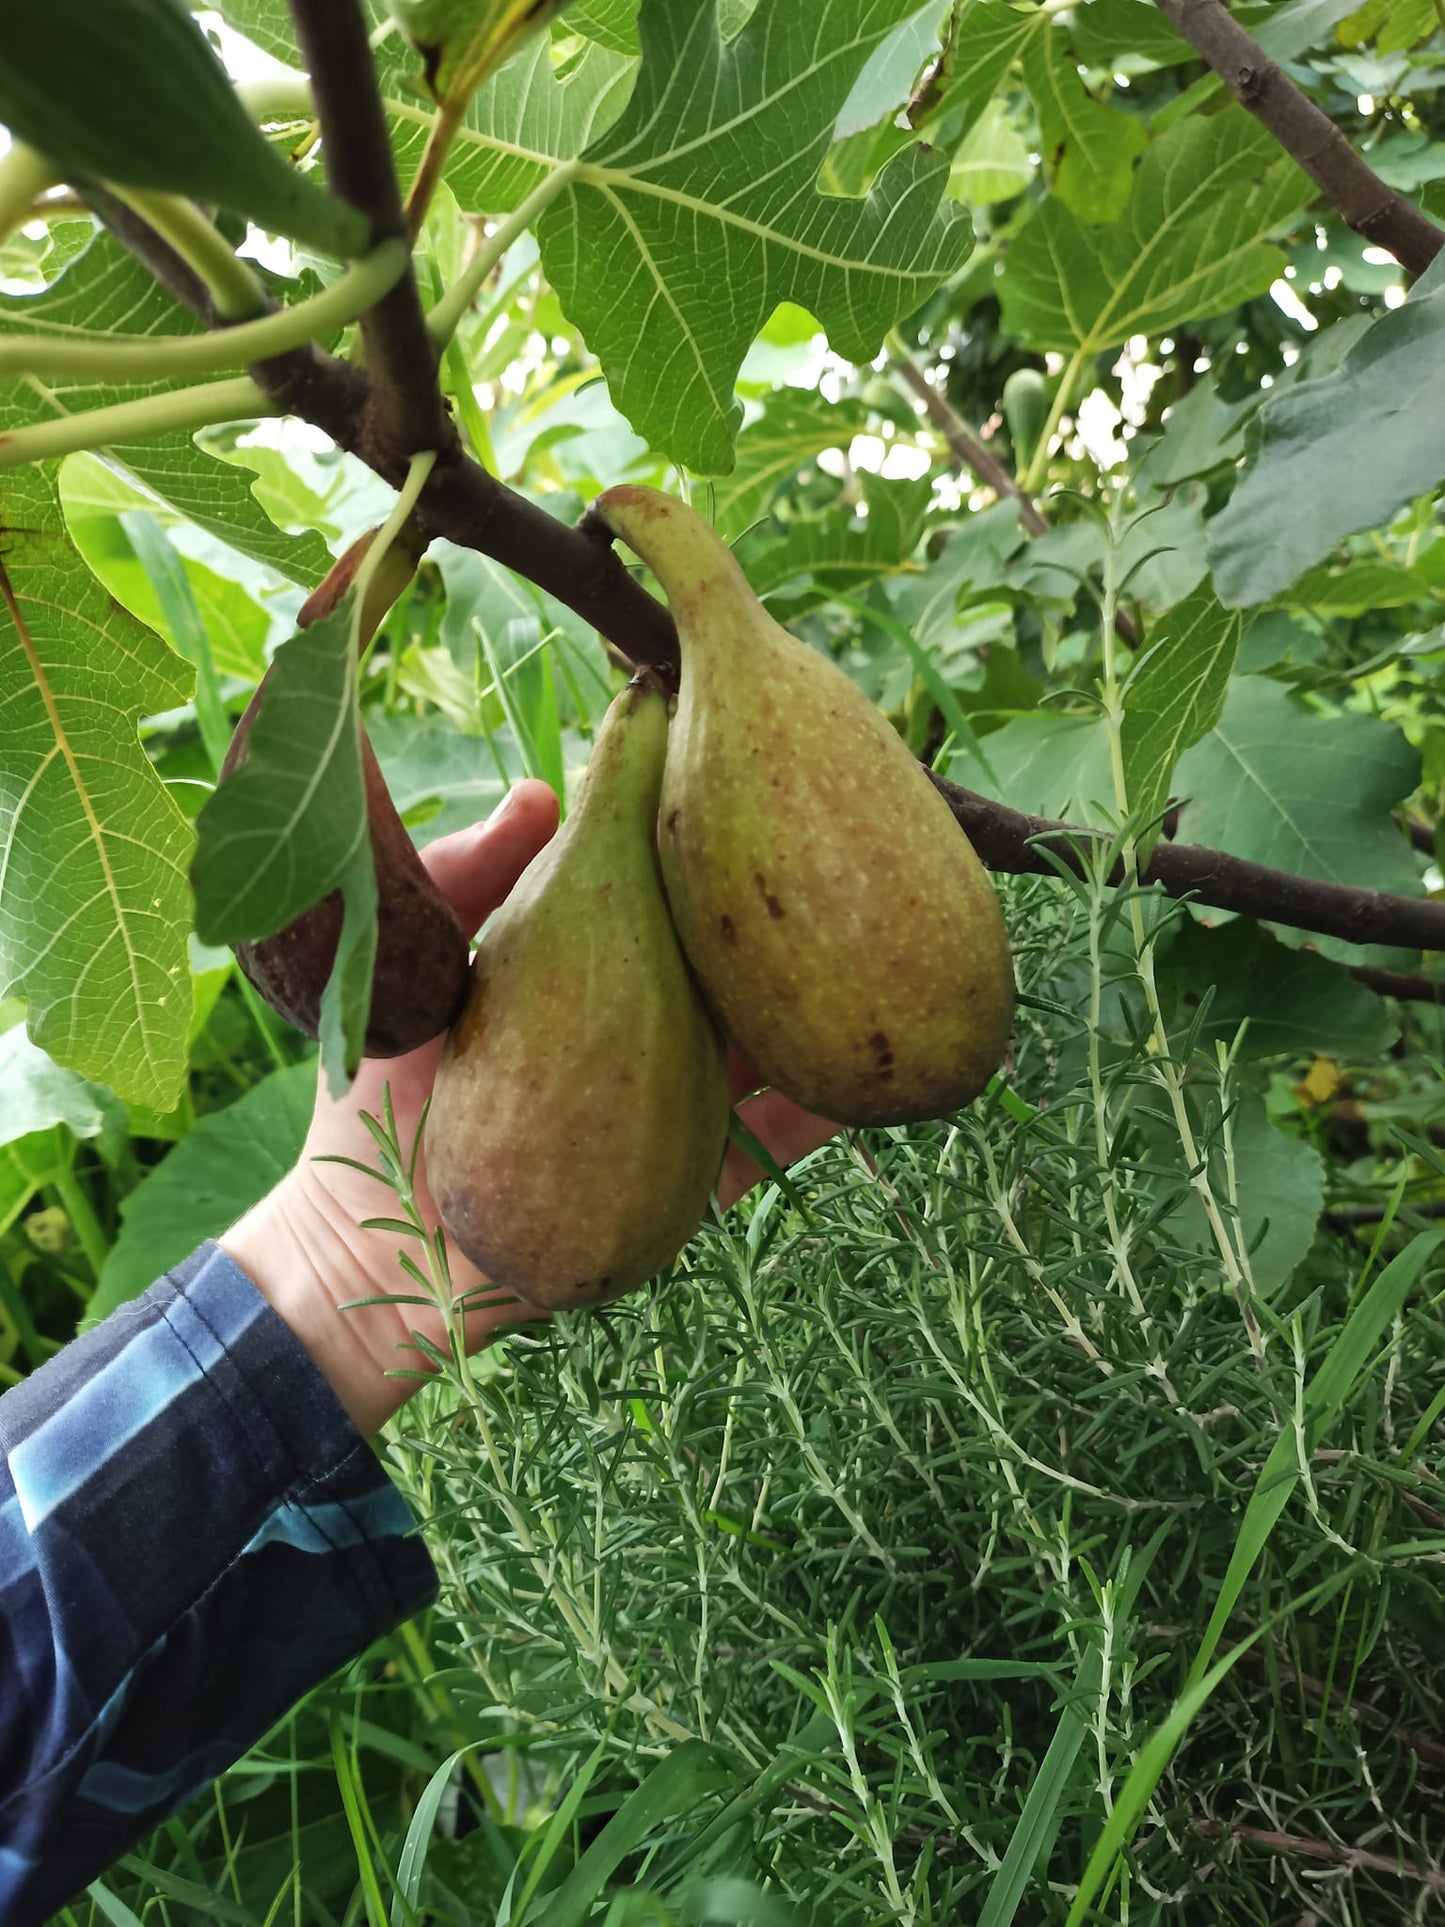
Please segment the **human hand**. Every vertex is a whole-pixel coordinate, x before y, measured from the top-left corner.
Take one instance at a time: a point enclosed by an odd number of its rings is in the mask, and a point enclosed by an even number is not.
[[[364,1436],[375,1432],[417,1389],[417,1380],[384,1376],[399,1367],[426,1369],[412,1332],[445,1351],[449,1340],[449,1314],[440,1306],[384,1302],[355,1307],[356,1300],[412,1292],[396,1261],[402,1245],[395,1233],[361,1228],[365,1220],[396,1215],[396,1202],[378,1180],[336,1158],[374,1167],[378,1151],[361,1115],[380,1116],[387,1085],[400,1149],[410,1153],[444,1046],[441,1036],[405,1057],[364,1061],[348,1093],[334,1099],[321,1081],[313,1121],[299,1162],[275,1189],[218,1241],[269,1300],[311,1354]],[[502,901],[557,827],[557,801],[549,785],[531,780],[518,783],[487,823],[438,840],[422,854],[428,870],[470,936]],[[740,1106],[741,1119],[784,1166],[826,1141],[837,1126],[808,1114],[774,1091],[759,1092]],[[469,1352],[485,1346],[501,1326],[545,1315],[491,1285],[447,1239],[452,1293],[466,1301],[465,1342]],[[747,1156],[730,1144],[718,1184],[719,1203],[731,1204],[763,1176]],[[735,1102],[757,1087],[757,1074],[734,1053],[730,1086]],[[440,1222],[418,1158],[416,1203],[425,1223]]]

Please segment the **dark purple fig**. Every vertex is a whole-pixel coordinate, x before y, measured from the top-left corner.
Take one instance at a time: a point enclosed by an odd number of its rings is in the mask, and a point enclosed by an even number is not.
[[[377,947],[364,1054],[387,1059],[414,1049],[447,1029],[466,998],[470,947],[454,913],[432,882],[390,796],[375,754],[363,730],[361,743],[366,800],[377,885]],[[342,896],[336,890],[275,935],[235,947],[242,972],[270,1006],[305,1035],[318,1037],[322,998],[334,964],[343,920]],[[362,625],[363,646],[414,574],[416,555],[393,549],[374,581]],[[372,536],[368,535],[347,552],[301,611],[302,628],[328,614],[342,597]],[[264,678],[238,724],[220,773],[221,782],[245,759],[250,731],[264,701],[268,678]]]

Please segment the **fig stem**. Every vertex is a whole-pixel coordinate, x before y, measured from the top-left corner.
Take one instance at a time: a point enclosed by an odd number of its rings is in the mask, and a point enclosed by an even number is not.
[[[183,196],[128,188],[116,190],[117,196],[127,202],[174,250],[206,286],[218,318],[229,321],[248,320],[266,310],[266,294],[261,282],[201,210]]]
[[[175,376],[226,373],[295,349],[353,321],[401,279],[409,256],[404,242],[392,238],[353,266],[330,289],[264,317],[200,335],[151,337],[121,340],[99,334],[92,340],[34,335],[0,342],[0,379],[22,375],[102,381],[151,381]]]
[[[58,183],[59,177],[51,163],[33,149],[16,141],[0,161],[0,243],[7,239],[15,229],[31,218],[31,211],[36,198]]]
[[[419,233],[473,94],[525,39],[540,28],[567,4],[565,0],[512,0],[501,9],[501,20],[495,7],[489,10],[486,21],[467,35],[467,49],[451,68],[444,93],[437,91],[430,57],[427,80],[437,106],[420,166],[413,180],[405,211],[413,238]]]
[[[438,103],[422,160],[412,184],[406,205],[406,214],[410,233],[414,237],[419,234],[437,186],[442,177],[445,161],[465,117],[469,97],[463,95],[444,99]]]
[[[259,124],[314,119],[314,103],[309,76],[293,71],[237,85],[236,92],[248,114]]]
[[[437,450],[428,450],[412,455],[407,476],[391,513],[369,544],[354,576],[354,617],[359,622],[372,581],[384,558],[409,518],[437,460]]]
[[[191,431],[219,423],[273,416],[279,410],[257,383],[244,376],[26,425],[0,437],[0,469],[57,457],[74,452],[184,430]]]
[[[455,282],[427,314],[427,331],[437,349],[444,349],[480,288],[513,243],[535,222],[555,198],[572,182],[579,170],[579,162],[569,161],[555,169],[489,237]]]

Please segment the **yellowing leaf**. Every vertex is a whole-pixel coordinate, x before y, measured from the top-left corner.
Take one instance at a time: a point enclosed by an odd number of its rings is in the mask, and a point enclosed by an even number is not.
[[[1295,1094],[1304,1108],[1317,1108],[1329,1101],[1339,1089],[1342,1080],[1338,1064],[1329,1057],[1317,1056],[1305,1076],[1294,1087]]]

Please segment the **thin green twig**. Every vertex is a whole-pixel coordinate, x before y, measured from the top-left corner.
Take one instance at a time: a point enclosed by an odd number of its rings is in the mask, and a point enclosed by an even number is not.
[[[438,350],[446,346],[480,288],[515,241],[533,225],[547,207],[575,179],[580,163],[570,162],[556,168],[494,232],[435,306],[428,311],[427,330]]]

